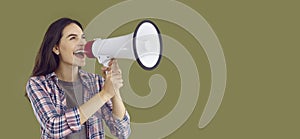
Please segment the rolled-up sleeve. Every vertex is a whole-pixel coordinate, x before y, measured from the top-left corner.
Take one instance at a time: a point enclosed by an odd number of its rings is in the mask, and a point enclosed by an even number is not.
[[[103,105],[101,109],[102,115],[102,117],[106,123],[110,130],[111,134],[115,136],[120,139],[124,139],[128,138],[131,132],[130,125],[130,117],[127,111],[126,111],[124,116],[123,119],[120,119],[114,118],[112,111],[112,103],[113,102],[109,101]]]
[[[62,138],[75,131],[79,131],[81,128],[80,122],[79,109],[75,107],[70,109],[68,109],[64,112],[58,112],[58,111],[49,94],[50,93],[46,88],[48,87],[41,82],[36,80],[30,79],[27,83],[26,88],[27,94],[30,100],[36,117],[42,127],[47,133],[52,138]]]

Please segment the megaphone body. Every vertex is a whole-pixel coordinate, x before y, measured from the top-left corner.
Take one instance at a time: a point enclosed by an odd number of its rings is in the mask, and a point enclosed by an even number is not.
[[[99,63],[103,64],[104,66],[108,66],[110,59],[114,58],[125,59],[136,60],[142,68],[147,70],[151,70],[157,67],[161,59],[162,53],[162,39],[160,35],[160,31],[154,23],[149,20],[145,20],[140,22],[133,33],[122,36],[104,39],[97,38],[93,40],[88,42],[85,46],[85,50],[87,57],[92,58],[97,58]]]

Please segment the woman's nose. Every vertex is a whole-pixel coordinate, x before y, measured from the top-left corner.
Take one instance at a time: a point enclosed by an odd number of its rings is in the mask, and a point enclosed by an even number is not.
[[[81,38],[80,41],[80,45],[84,46],[86,43],[87,43],[85,38]]]

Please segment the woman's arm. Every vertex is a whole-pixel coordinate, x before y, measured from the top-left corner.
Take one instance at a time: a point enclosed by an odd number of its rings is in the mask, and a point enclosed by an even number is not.
[[[50,92],[47,91],[46,87],[41,81],[34,79],[30,79],[26,85],[26,89],[28,96],[30,100],[35,113],[35,115],[41,125],[51,137],[56,138],[61,138],[66,136],[74,131],[78,131],[81,129],[80,122],[79,109],[75,108],[68,109],[63,113],[58,112],[49,94]]]
[[[116,90],[116,95],[112,98],[113,114],[116,119],[121,119],[119,120],[123,119],[126,110],[121,97],[120,94],[119,89],[117,92]]]
[[[104,103],[111,99],[115,94],[111,79],[109,74],[105,84],[106,84],[101,91],[95,95],[88,101],[77,108],[77,107],[72,108],[67,110],[63,113],[58,110],[54,103],[49,94],[55,92],[50,92],[46,90],[53,90],[53,88],[51,89],[41,81],[37,79],[30,79],[26,86],[27,93],[30,100],[36,116],[40,124],[47,132],[50,135],[54,138],[61,138],[75,131],[79,131],[82,127],[80,125],[84,123],[87,119],[102,107]]]
[[[127,112],[122,100],[119,90],[123,85],[123,81],[121,71],[118,65],[116,60],[112,60],[109,68],[103,68],[103,73],[107,73],[106,72],[105,70],[109,70],[114,78],[112,79],[114,80],[115,94],[112,98],[110,102],[109,100],[101,109],[104,120],[110,129],[110,132],[115,136],[119,138],[128,138],[130,134],[131,131],[130,126],[130,118],[128,112]]]
[[[86,122],[89,118],[90,117],[100,109],[112,96],[108,95],[107,96],[106,90],[103,90],[101,91],[93,96],[93,97],[79,107],[80,115],[80,124],[82,124]]]
[[[108,101],[103,105],[101,109],[102,117],[104,120],[106,124],[109,128],[112,135],[116,136],[116,137],[121,139],[128,138],[131,132],[130,125],[130,117],[127,111],[125,109],[125,114],[124,114],[122,119],[116,118],[113,113],[113,105],[112,101]]]

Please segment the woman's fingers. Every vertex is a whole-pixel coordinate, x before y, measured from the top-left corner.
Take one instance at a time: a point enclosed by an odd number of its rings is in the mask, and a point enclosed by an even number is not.
[[[123,85],[123,79],[121,74],[119,73],[112,73],[111,75],[111,79],[113,83],[116,88],[116,89],[120,89]]]
[[[102,68],[101,66],[101,73],[104,79],[106,79],[106,76],[107,72],[111,70],[111,69],[112,68],[103,66]]]
[[[109,79],[110,79],[115,89],[120,89],[123,85],[123,83],[122,74],[117,62],[115,59],[112,59],[109,63],[109,67],[104,67],[103,66],[102,71],[107,72],[105,71],[109,71],[106,76],[109,75]],[[108,78],[107,76],[106,78]],[[109,73],[111,74],[108,74]]]
[[[112,62],[111,68],[114,74],[116,72],[117,73],[121,73],[121,71],[118,64],[116,59],[113,59]]]
[[[119,82],[123,82],[123,79],[119,77],[112,77],[111,80],[115,83]]]

